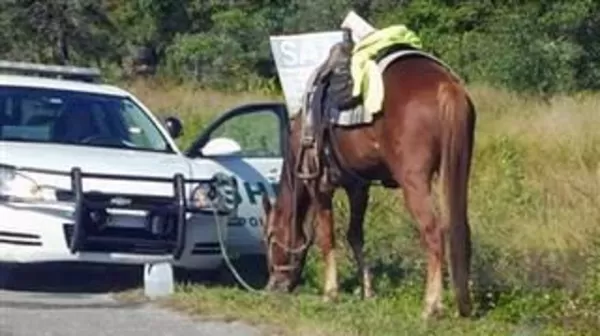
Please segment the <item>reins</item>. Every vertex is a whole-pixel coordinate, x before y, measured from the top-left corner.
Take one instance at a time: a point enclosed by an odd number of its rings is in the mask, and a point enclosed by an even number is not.
[[[288,142],[286,150],[286,161],[284,159],[285,170],[287,174],[284,182],[291,191],[293,195],[292,196],[290,231],[286,244],[279,241],[274,233],[274,228],[269,225],[266,235],[267,245],[267,258],[272,262],[272,247],[275,245],[282,249],[286,253],[291,255],[291,259],[289,263],[280,265],[274,264],[270,267],[278,271],[294,271],[299,267],[295,261],[297,255],[305,252],[312,242],[314,238],[314,228],[312,224],[314,221],[314,217],[309,220],[305,218],[302,227],[302,233],[304,237],[304,241],[302,245],[298,247],[293,247],[296,240],[296,231],[298,227],[297,219],[297,206],[299,191],[296,187],[298,183],[302,183],[294,175],[291,162],[287,158],[294,154],[290,152],[291,147]],[[302,149],[293,162],[299,162],[298,160],[303,153]]]

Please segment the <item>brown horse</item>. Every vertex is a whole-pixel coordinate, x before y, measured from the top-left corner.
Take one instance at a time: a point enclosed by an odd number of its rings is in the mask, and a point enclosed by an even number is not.
[[[336,267],[332,204],[333,193],[338,188],[343,188],[349,198],[351,214],[347,237],[360,273],[363,298],[372,296],[371,277],[363,255],[363,220],[369,197],[369,185],[371,181],[379,181],[386,187],[398,190],[398,196],[403,196],[408,210],[419,225],[421,242],[427,256],[427,283],[422,316],[426,318],[442,311],[442,268],[445,251],[445,242],[448,237],[450,271],[460,316],[468,316],[471,312],[471,300],[468,288],[471,252],[471,240],[467,214],[468,184],[474,140],[476,112],[466,89],[449,70],[429,58],[416,56],[397,59],[387,67],[383,74],[385,96],[382,111],[371,124],[354,127],[330,127],[328,143],[335,160],[328,160],[322,149],[309,154],[313,168],[323,166],[313,179],[299,178],[296,167],[299,161],[303,118],[299,114],[291,120],[288,149],[285,155],[280,187],[273,206],[263,197],[265,238],[270,277],[267,290],[291,291],[298,285],[308,248],[315,233],[326,264],[324,291],[325,298],[335,298],[338,290]],[[441,189],[440,216],[434,211],[433,180],[437,177]],[[312,224],[308,214],[315,214],[316,226]]]

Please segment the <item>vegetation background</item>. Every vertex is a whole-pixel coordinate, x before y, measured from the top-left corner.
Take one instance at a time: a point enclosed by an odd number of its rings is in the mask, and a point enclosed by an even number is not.
[[[423,260],[415,225],[391,191],[374,189],[366,221],[367,251],[376,276],[377,300],[360,302],[353,293],[359,284],[344,239],[348,205],[342,196],[336,199],[342,289],[346,292],[341,303],[326,306],[318,299],[322,273],[318,252],[312,252],[301,293],[296,296],[264,297],[227,287],[181,286],[172,304],[188,311],[244,319],[279,327],[292,334],[389,335],[461,334],[470,335],[594,335],[600,328],[600,179],[598,173],[600,134],[595,128],[600,119],[600,2],[594,0],[480,1],[440,0],[287,0],[258,1],[210,0],[5,0],[0,2],[0,58],[17,60],[102,67],[110,81],[131,89],[157,113],[176,112],[186,120],[186,136],[179,141],[184,146],[215,115],[239,103],[281,98],[268,40],[269,35],[335,29],[351,7],[378,28],[401,22],[417,32],[427,49],[448,62],[468,83],[478,111],[476,145],[470,197],[470,214],[475,243],[473,289],[480,317],[469,322],[450,318],[424,327],[417,318],[421,307]]]

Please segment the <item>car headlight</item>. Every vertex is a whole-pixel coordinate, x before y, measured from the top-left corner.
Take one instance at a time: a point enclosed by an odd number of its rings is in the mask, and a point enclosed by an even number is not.
[[[193,189],[191,193],[191,202],[193,206],[200,209],[211,210],[215,209],[221,212],[233,213],[237,208],[237,184],[235,178],[221,173],[217,173],[213,177],[210,182],[200,184]]]
[[[56,201],[56,197],[53,189],[39,184],[32,178],[21,172],[16,168],[8,166],[0,166],[0,200],[11,201]]]
[[[191,199],[191,203],[194,207],[199,208],[211,208],[213,204],[213,200],[215,197],[216,191],[214,187],[207,183],[203,183],[198,185],[192,190],[190,198]]]

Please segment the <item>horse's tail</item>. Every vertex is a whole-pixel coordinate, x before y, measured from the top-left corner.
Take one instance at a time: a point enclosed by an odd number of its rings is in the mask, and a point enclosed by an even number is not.
[[[454,286],[457,304],[461,315],[466,316],[471,314],[471,301],[468,288],[470,268],[471,250],[471,241],[467,210],[468,184],[474,139],[475,110],[467,94],[461,90],[459,86],[451,84],[442,84],[439,89],[438,94],[441,110],[441,126],[442,130],[441,149],[440,183],[441,191],[441,223],[448,236],[449,250],[450,275]]]

